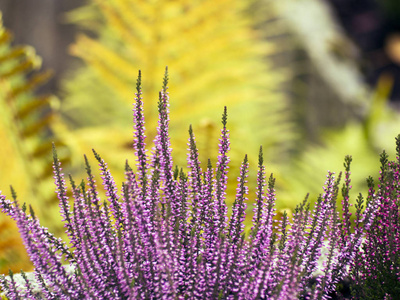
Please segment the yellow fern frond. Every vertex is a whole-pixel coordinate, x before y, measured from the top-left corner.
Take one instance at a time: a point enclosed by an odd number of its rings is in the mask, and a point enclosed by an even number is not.
[[[57,226],[49,221],[53,219],[48,212],[48,202],[55,198],[53,189],[42,188],[52,181],[51,168],[51,141],[55,141],[61,148],[61,143],[54,134],[51,123],[56,115],[53,107],[56,100],[54,96],[37,96],[34,92],[36,88],[46,82],[53,72],[48,71],[40,71],[41,59],[36,54],[33,48],[28,46],[12,46],[11,41],[11,34],[2,26],[0,13],[0,138],[2,145],[0,149],[0,190],[7,191],[11,184],[16,189],[19,198],[33,205],[39,216],[43,216],[47,226]],[[12,265],[15,271],[31,269],[31,265],[20,240],[15,238],[18,234],[15,226],[9,226],[11,221],[3,215],[0,219],[0,233],[1,237],[0,250],[0,273],[7,273],[9,269],[4,269],[4,265]]]
[[[289,106],[282,93],[277,91],[281,83],[289,74],[272,68],[266,57],[276,51],[275,46],[262,38],[262,34],[254,28],[258,25],[247,12],[252,1],[228,0],[178,0],[174,1],[158,0],[153,1],[135,0],[92,0],[86,8],[69,13],[69,18],[84,24],[92,24],[96,20],[104,20],[102,28],[97,26],[95,38],[80,34],[70,49],[72,54],[82,59],[86,64],[63,83],[66,94],[63,104],[63,112],[78,130],[74,136],[82,142],[86,139],[81,136],[86,126],[92,130],[97,126],[105,136],[104,125],[116,128],[127,128],[131,123],[132,117],[124,112],[131,109],[137,72],[140,68],[143,75],[143,94],[147,141],[149,145],[156,134],[158,93],[161,87],[160,83],[165,66],[169,68],[171,76],[169,87],[171,108],[170,123],[171,142],[175,164],[185,167],[188,130],[190,123],[195,133],[201,162],[205,165],[209,157],[214,165],[217,157],[221,114],[224,106],[228,106],[228,126],[231,131],[231,159],[230,172],[237,175],[245,152],[249,155],[250,164],[257,166],[259,145],[263,145],[267,161],[271,162],[268,170],[279,176],[275,165],[287,158],[287,150],[295,139]],[[123,153],[126,149],[117,146],[131,144],[131,137],[109,136],[113,143],[108,144],[102,155],[106,161],[111,161],[117,153]],[[235,194],[236,182],[233,175],[228,188],[230,197]],[[103,143],[93,140],[92,146],[98,151],[103,147]],[[255,173],[250,173],[249,182],[255,182]]]

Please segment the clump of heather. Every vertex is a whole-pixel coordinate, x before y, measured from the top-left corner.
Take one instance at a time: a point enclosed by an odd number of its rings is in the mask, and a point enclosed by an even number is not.
[[[355,261],[352,273],[354,281],[352,287],[354,299],[398,299],[400,292],[400,225],[399,221],[400,189],[400,134],[396,139],[397,161],[389,161],[388,156],[384,151],[381,155],[381,168],[377,192],[374,188],[373,178],[368,178],[369,191],[367,202],[376,201],[380,203],[379,209],[370,229],[367,233],[363,244]],[[357,219],[362,206],[361,202],[357,201]]]
[[[214,167],[209,159],[206,170],[201,168],[194,131],[189,127],[188,148],[188,173],[174,166],[170,148],[168,77],[166,72],[158,104],[158,129],[152,150],[147,152],[141,86],[141,75],[139,71],[134,109],[134,138],[133,147],[136,157],[136,171],[126,161],[125,180],[119,192],[107,165],[99,154],[93,151],[99,165],[106,199],[101,200],[91,167],[85,155],[87,181],[78,184],[69,176],[73,202],[72,209],[67,194],[67,183],[54,150],[54,177],[62,215],[69,244],[55,237],[40,224],[31,207],[20,206],[14,190],[10,201],[0,193],[0,208],[16,221],[28,253],[35,267],[33,280],[21,272],[22,281],[17,281],[12,273],[7,278],[2,276],[0,280],[1,287],[9,299],[326,299],[335,294],[338,283],[349,275],[349,267],[361,261],[356,255],[367,230],[373,229],[366,239],[365,254],[373,247],[384,247],[388,243],[392,243],[390,250],[397,251],[398,243],[397,234],[390,240],[373,240],[379,230],[397,230],[397,219],[390,215],[389,223],[382,223],[384,214],[398,214],[389,200],[386,208],[385,199],[397,197],[398,188],[388,176],[398,176],[397,165],[392,165],[383,171],[382,191],[376,195],[371,190],[365,205],[361,196],[357,200],[356,223],[352,231],[349,210],[350,170],[351,156],[345,159],[345,179],[341,189],[341,174],[328,173],[324,187],[313,210],[307,196],[296,208],[291,219],[285,212],[280,220],[276,221],[274,177],[266,175],[262,151],[260,147],[253,224],[249,236],[245,237],[243,223],[248,200],[247,174],[250,165],[245,155],[237,179],[237,188],[230,218],[227,213],[226,192],[229,163],[229,136],[226,107],[223,113],[218,159]],[[370,260],[368,266],[369,274],[362,269],[356,274],[359,283],[376,274],[377,262]],[[340,191],[343,197],[342,214],[335,205]],[[388,265],[397,254],[388,251],[384,257]],[[319,265],[321,257],[325,263]],[[399,274],[396,268],[392,273]]]

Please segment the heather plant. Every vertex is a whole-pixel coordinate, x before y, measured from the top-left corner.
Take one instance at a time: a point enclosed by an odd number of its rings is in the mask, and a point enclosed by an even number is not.
[[[7,278],[2,276],[0,280],[1,287],[9,299],[325,299],[336,293],[337,284],[348,275],[354,262],[361,261],[356,256],[366,232],[381,220],[375,216],[382,201],[380,193],[375,194],[371,189],[365,204],[360,196],[357,201],[357,221],[352,230],[349,210],[350,172],[351,156],[345,158],[344,182],[341,189],[341,173],[337,176],[329,171],[323,189],[312,210],[308,197],[298,204],[291,219],[285,212],[280,220],[276,219],[275,177],[271,174],[267,180],[262,147],[259,152],[256,195],[252,227],[246,239],[243,225],[248,199],[247,181],[249,162],[245,154],[239,173],[235,198],[230,215],[226,204],[230,141],[227,123],[227,108],[223,113],[217,162],[214,167],[209,159],[205,170],[201,166],[194,132],[190,125],[188,143],[188,172],[174,166],[170,144],[168,76],[166,71],[158,102],[158,126],[152,150],[147,152],[141,84],[141,75],[139,71],[134,109],[134,137],[133,148],[136,158],[136,167],[132,168],[127,161],[125,167],[125,180],[119,193],[106,163],[97,152],[93,151],[99,166],[106,199],[101,201],[90,163],[85,155],[87,180],[78,184],[69,176],[73,203],[71,207],[64,175],[55,149],[53,167],[57,194],[60,201],[60,209],[69,243],[57,238],[41,225],[31,206],[19,205],[15,191],[11,190],[12,200],[0,194],[0,208],[16,221],[28,253],[35,267],[33,280],[23,273],[19,282],[11,271]],[[343,198],[341,215],[335,206],[340,190]],[[385,197],[390,198],[398,194],[394,186]],[[391,187],[390,177],[385,177]]]
[[[380,207],[370,229],[367,233],[365,240],[359,252],[352,271],[353,280],[352,291],[355,299],[396,299],[400,293],[400,242],[399,203],[400,139],[400,134],[396,139],[397,161],[389,161],[387,153],[384,151],[381,155],[381,166],[378,186],[378,190],[375,191],[372,177],[368,179],[369,192],[367,203],[375,197],[380,203]],[[359,215],[361,208],[362,195],[360,195],[356,205],[357,209],[357,219],[359,219]]]

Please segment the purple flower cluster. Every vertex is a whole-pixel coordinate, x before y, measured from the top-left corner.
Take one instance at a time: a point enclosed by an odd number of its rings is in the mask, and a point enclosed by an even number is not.
[[[354,280],[353,293],[355,299],[395,299],[399,297],[400,293],[400,228],[399,217],[400,195],[400,134],[396,139],[398,157],[396,161],[389,161],[388,156],[384,151],[381,155],[381,168],[377,192],[374,188],[373,178],[368,178],[369,192],[367,202],[374,201],[380,203],[379,208],[363,243],[353,267],[352,274]]]
[[[218,160],[215,167],[208,161],[206,169],[202,169],[193,131],[189,127],[188,152],[188,172],[173,166],[169,137],[168,94],[168,75],[167,70],[158,104],[159,117],[157,134],[151,153],[146,151],[140,72],[138,77],[134,111],[134,149],[137,159],[135,172],[126,162],[125,180],[119,193],[107,165],[97,152],[93,151],[98,163],[107,200],[101,200],[91,168],[86,157],[87,181],[77,184],[69,177],[73,198],[73,209],[69,204],[65,179],[57,155],[54,150],[54,176],[61,212],[69,240],[69,245],[55,237],[41,226],[32,209],[18,204],[16,194],[12,191],[12,201],[0,194],[0,208],[15,220],[29,255],[35,267],[34,274],[40,292],[35,291],[31,281],[23,274],[23,283],[16,282],[12,273],[8,278],[0,277],[1,288],[9,299],[328,299],[342,279],[352,274],[361,282],[377,276],[379,259],[383,259],[397,283],[399,275],[398,262],[399,238],[397,198],[399,190],[397,185],[399,173],[398,163],[384,164],[379,191],[376,195],[371,184],[364,211],[362,195],[357,201],[356,222],[352,230],[349,211],[350,169],[351,157],[345,159],[345,181],[341,190],[343,198],[343,214],[339,214],[336,205],[340,189],[341,173],[337,177],[329,171],[323,190],[313,210],[307,196],[296,208],[291,219],[285,212],[280,220],[276,219],[274,179],[272,173],[267,180],[260,147],[253,225],[246,239],[243,225],[248,198],[247,176],[249,164],[245,155],[238,178],[236,194],[230,218],[227,213],[226,196],[228,168],[229,135],[226,107],[223,114]],[[356,256],[366,232],[370,227],[362,253]],[[375,261],[371,253],[376,247],[383,249]],[[363,264],[365,259],[365,269],[355,268],[356,264]],[[73,272],[66,272],[65,264],[70,264]],[[317,263],[322,257],[324,261],[322,267]],[[318,269],[321,276],[314,277]]]

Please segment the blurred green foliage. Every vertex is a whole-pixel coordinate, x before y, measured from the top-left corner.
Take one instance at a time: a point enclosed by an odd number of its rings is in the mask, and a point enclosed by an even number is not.
[[[353,119],[340,128],[322,130],[319,144],[309,143],[305,150],[297,157],[293,159],[293,163],[284,170],[284,185],[291,187],[281,192],[278,196],[283,202],[290,203],[310,192],[311,199],[316,199],[319,193],[323,193],[321,187],[328,170],[338,173],[343,170],[344,157],[349,154],[354,158],[351,167],[351,184],[353,188],[350,193],[355,197],[361,192],[366,195],[368,190],[366,180],[368,176],[378,177],[376,173],[379,168],[379,155],[384,149],[392,157],[397,156],[390,144],[399,133],[400,114],[389,107],[387,101],[392,82],[388,78],[382,77],[370,102],[366,117],[360,120]]]

